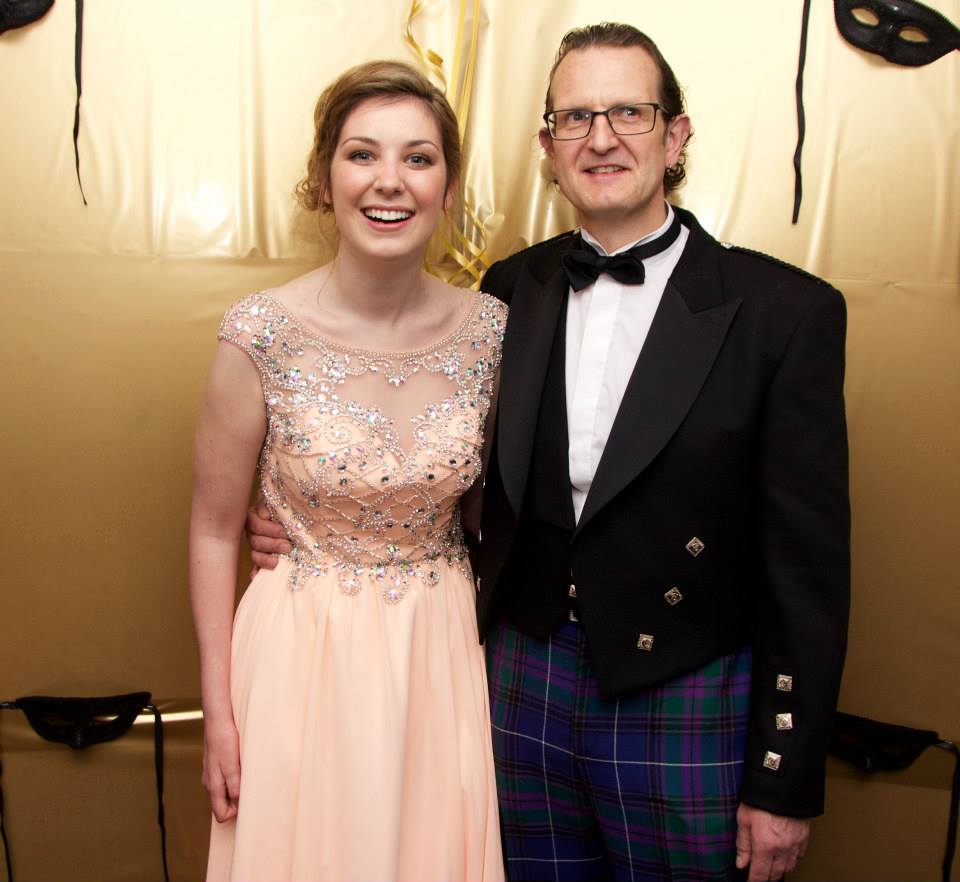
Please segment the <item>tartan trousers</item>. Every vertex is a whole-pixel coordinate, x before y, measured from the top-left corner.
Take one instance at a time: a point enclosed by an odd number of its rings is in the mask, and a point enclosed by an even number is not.
[[[505,859],[510,882],[597,882],[601,880],[716,882],[745,878],[735,867],[736,814],[749,707],[751,655],[748,647],[660,685],[611,700],[599,697],[584,633],[578,624],[563,622],[546,640],[538,640],[501,621],[486,639],[494,749]]]

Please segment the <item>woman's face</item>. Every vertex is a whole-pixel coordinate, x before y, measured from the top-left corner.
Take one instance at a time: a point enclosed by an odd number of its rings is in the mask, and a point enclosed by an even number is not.
[[[435,230],[448,198],[447,173],[439,128],[430,110],[417,97],[371,98],[359,104],[345,119],[330,167],[330,186],[323,200],[332,207],[340,237],[340,247],[358,256],[377,259],[410,258],[421,260],[429,238]]]

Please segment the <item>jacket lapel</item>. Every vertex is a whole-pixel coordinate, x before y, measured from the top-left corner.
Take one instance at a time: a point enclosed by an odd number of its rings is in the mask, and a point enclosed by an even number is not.
[[[519,516],[524,498],[539,410],[553,342],[568,290],[568,280],[559,266],[558,253],[551,248],[552,260],[532,260],[515,286],[503,347],[500,394],[497,427],[498,459],[503,486],[514,512]]]
[[[740,304],[738,298],[724,298],[718,261],[723,249],[699,227],[692,215],[677,209],[690,233],[683,255],[666,287],[657,312],[626,389],[577,526],[577,533],[630,482],[646,468],[673,436],[698,395],[710,371]]]

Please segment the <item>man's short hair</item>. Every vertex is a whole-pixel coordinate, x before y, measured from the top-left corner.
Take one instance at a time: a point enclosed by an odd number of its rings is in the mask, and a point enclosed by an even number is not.
[[[631,25],[613,22],[604,22],[570,30],[562,38],[555,61],[550,71],[545,99],[545,113],[553,110],[550,90],[556,70],[565,56],[571,51],[596,47],[606,47],[621,48],[638,47],[646,51],[655,63],[660,75],[660,92],[658,99],[663,116],[668,120],[685,113],[684,95],[676,76],[652,39]],[[668,194],[679,187],[685,179],[686,146],[693,134],[691,129],[675,165],[665,170],[663,181],[664,192]]]

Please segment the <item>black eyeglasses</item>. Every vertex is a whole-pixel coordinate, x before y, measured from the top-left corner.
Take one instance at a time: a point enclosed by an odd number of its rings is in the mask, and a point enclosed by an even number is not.
[[[657,111],[662,109],[658,103],[635,103],[621,105],[596,111],[581,108],[554,110],[543,115],[549,135],[553,140],[573,140],[585,138],[590,134],[595,117],[605,116],[612,131],[619,135],[634,135],[648,133],[655,127]]]

